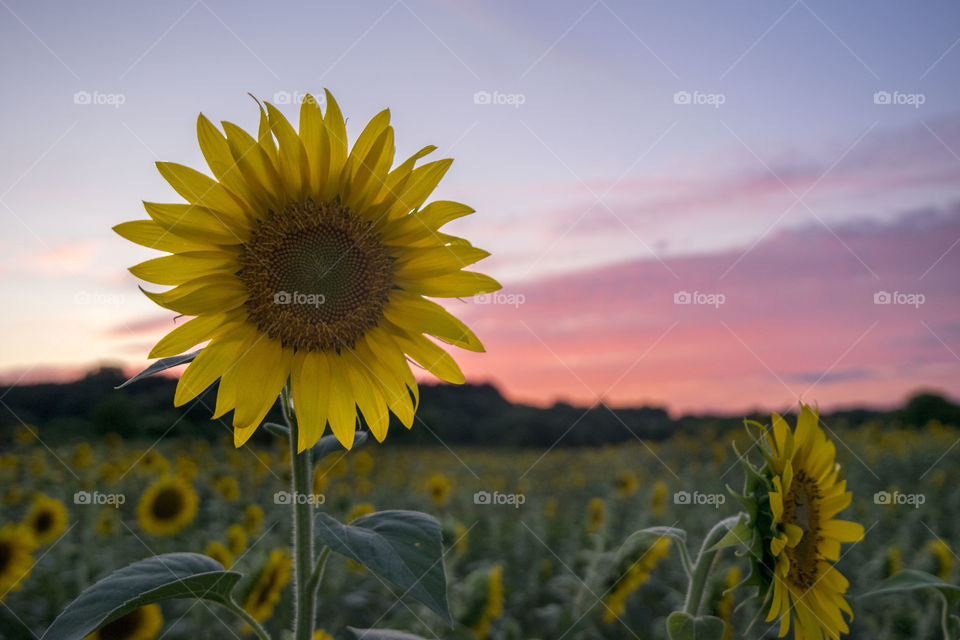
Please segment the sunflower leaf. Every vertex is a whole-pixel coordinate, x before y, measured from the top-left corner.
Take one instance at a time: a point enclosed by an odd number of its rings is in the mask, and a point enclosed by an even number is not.
[[[936,589],[942,593],[949,603],[956,603],[960,596],[960,586],[950,584],[931,574],[918,570],[904,569],[885,579],[869,591],[859,595],[860,599],[879,595],[930,588]]]
[[[685,612],[675,611],[668,616],[666,624],[670,640],[721,640],[725,630],[725,624],[720,618],[712,616],[699,616],[695,617]]]
[[[230,601],[230,595],[242,574],[224,570],[221,564],[205,555],[190,553],[172,553],[152,557],[129,565],[112,573],[86,589],[58,616],[42,636],[42,640],[79,640],[96,630],[141,606],[170,599],[195,598],[227,605]]]
[[[348,630],[354,635],[357,640],[424,640],[423,637],[400,631],[388,629],[359,629],[348,626]]]
[[[335,452],[339,452],[346,453],[347,451],[340,443],[336,436],[332,434],[321,437],[312,449],[312,453],[314,461],[318,461],[327,456]],[[363,431],[356,431],[352,448],[355,449],[366,442],[370,433]]]
[[[390,510],[359,517],[346,526],[325,513],[318,513],[315,522],[315,532],[319,540],[338,553],[356,561],[378,575],[394,583],[406,593],[417,599],[452,624],[446,593],[446,582],[443,564],[442,531],[440,523],[430,515],[414,511]]]
[[[127,380],[114,389],[124,388],[132,383],[165,370],[190,362],[200,353],[202,348],[190,353],[159,359],[148,367]]]

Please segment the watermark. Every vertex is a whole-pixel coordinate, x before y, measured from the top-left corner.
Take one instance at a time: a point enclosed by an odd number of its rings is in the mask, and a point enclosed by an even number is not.
[[[519,93],[503,93],[496,90],[492,92],[482,90],[474,93],[473,98],[474,104],[481,105],[500,105],[511,106],[518,108],[525,103],[526,99],[525,94]]]
[[[89,92],[89,91],[82,90],[73,94],[73,104],[80,105],[111,106],[118,108],[124,104],[126,100],[125,94],[119,93],[106,93],[98,91]]]
[[[479,505],[508,505],[518,509],[522,505],[526,502],[525,494],[518,494],[502,493],[498,491],[491,492],[485,491],[476,491],[473,496],[474,504]]]
[[[894,490],[893,492],[883,491],[879,491],[874,494],[874,503],[880,505],[905,505],[912,506],[917,509],[926,502],[925,494],[907,494]]]
[[[674,493],[673,500],[676,505],[707,505],[712,506],[717,509],[726,502],[726,495],[722,493],[707,494],[696,491],[690,492],[681,490]]]
[[[296,91],[278,91],[273,94],[273,103],[279,105],[300,105],[305,101],[310,94],[318,104],[324,94],[322,91],[318,94],[312,94],[308,92]]]
[[[525,303],[525,296],[522,294],[509,294],[501,292],[475,295],[472,300],[476,304],[493,304],[514,306],[516,308]]]
[[[126,300],[124,294],[80,291],[74,294],[73,299],[73,303],[77,305],[94,305],[117,306],[124,304]]]
[[[102,493],[98,491],[89,492],[87,491],[77,491],[74,495],[73,500],[75,505],[90,505],[97,506],[108,505],[117,508],[126,503],[126,496],[120,493],[114,494]]]
[[[878,291],[873,294],[873,301],[875,305],[900,305],[913,306],[916,308],[925,303],[925,295],[921,293],[909,293],[896,291],[892,292],[884,291]]]
[[[873,102],[877,105],[888,105],[911,106],[917,109],[926,102],[925,94],[919,93],[905,93],[898,91],[889,92],[881,90],[873,93]]]
[[[274,294],[274,304],[283,305],[295,304],[302,305],[306,305],[318,307],[325,303],[325,294],[308,294],[294,291],[292,292],[281,291]]]
[[[689,92],[687,91],[679,91],[674,93],[673,98],[673,102],[678,105],[690,105],[711,106],[717,109],[727,101],[724,93],[706,93],[698,91]]]
[[[679,291],[674,293],[673,298],[674,304],[681,305],[708,305],[716,308],[725,303],[726,299],[724,294],[720,293],[707,293],[696,291],[692,292],[684,291]]]
[[[321,494],[293,493],[285,491],[279,491],[274,494],[274,503],[280,505],[306,504],[313,505],[321,505],[325,503],[325,495]]]

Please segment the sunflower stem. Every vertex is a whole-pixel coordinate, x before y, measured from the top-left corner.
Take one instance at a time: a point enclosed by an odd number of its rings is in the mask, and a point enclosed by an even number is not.
[[[281,403],[285,420],[290,431],[290,448],[292,471],[292,498],[295,608],[294,635],[295,640],[311,640],[314,632],[315,616],[315,595],[316,586],[311,579],[314,568],[314,557],[312,500],[308,498],[311,490],[310,476],[312,467],[310,447],[298,454],[298,426],[291,399],[289,384],[282,390]]]
[[[224,606],[229,610],[237,615],[247,623],[258,637],[262,640],[272,640],[270,636],[259,622],[248,612],[241,606],[230,599]]]
[[[698,614],[709,576],[717,554],[719,550],[710,549],[721,540],[731,525],[729,517],[717,523],[707,534],[703,541],[689,580],[688,590],[684,607],[684,612],[696,618]]]

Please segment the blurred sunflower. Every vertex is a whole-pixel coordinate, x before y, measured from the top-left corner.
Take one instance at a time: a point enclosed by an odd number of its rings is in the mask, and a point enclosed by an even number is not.
[[[473,626],[473,630],[477,637],[482,640],[488,636],[492,623],[503,615],[504,605],[503,570],[502,565],[495,565],[489,572],[487,576],[487,590],[485,602],[479,621]]]
[[[375,512],[375,508],[371,503],[365,502],[354,504],[348,512],[346,518],[346,522],[350,522],[364,516],[369,515]]]
[[[891,545],[888,549],[885,563],[884,564],[884,577],[889,577],[899,572],[902,568],[901,549],[895,545]]]
[[[54,541],[67,529],[68,517],[66,506],[60,501],[43,494],[37,494],[33,500],[23,523],[31,530],[37,543],[41,545],[49,544]]]
[[[636,474],[628,470],[620,470],[615,477],[615,488],[618,497],[623,498],[632,496],[638,489],[640,484]]]
[[[627,598],[649,580],[651,574],[660,560],[668,556],[671,542],[669,538],[658,538],[652,545],[647,548],[637,560],[633,562],[627,570],[614,585],[605,600],[605,608],[602,620],[607,623],[613,622],[625,613]]]
[[[190,483],[176,476],[166,476],[156,481],[145,490],[141,497],[136,510],[139,525],[145,532],[155,535],[174,535],[193,521],[198,511],[198,497]]]
[[[163,625],[163,618],[160,606],[156,604],[149,604],[140,607],[120,617],[87,636],[84,640],[154,640],[158,635]]]
[[[316,630],[312,636],[312,640],[334,640],[333,636],[323,630]]]
[[[852,618],[852,612],[844,596],[849,584],[847,580],[833,565],[840,557],[841,543],[860,541],[864,535],[864,527],[858,523],[835,519],[836,515],[850,504],[852,497],[840,475],[840,467],[835,461],[835,445],[827,439],[819,424],[818,414],[807,405],[802,405],[795,432],[780,415],[773,414],[771,430],[767,432],[768,447],[766,467],[760,475],[765,481],[768,504],[759,506],[758,516],[752,519],[762,538],[763,562],[753,565],[769,583],[768,598],[772,598],[766,621],[780,620],[779,637],[785,637],[793,621],[795,638],[836,638],[849,630],[843,614]],[[756,524],[769,522],[769,527]]]
[[[657,480],[654,484],[651,499],[651,507],[652,513],[659,518],[665,514],[669,490],[667,484],[661,480]]]
[[[948,545],[942,539],[938,538],[927,542],[924,549],[933,555],[934,563],[934,572],[942,581],[949,582],[954,564],[954,556]]]
[[[235,501],[239,499],[240,493],[239,485],[235,477],[231,476],[222,476],[215,481],[214,486],[215,490],[219,493],[221,497],[228,501]]]
[[[258,505],[254,504],[250,504],[245,508],[243,522],[243,526],[246,533],[251,536],[255,535],[260,531],[264,518],[264,513],[262,508]]]
[[[452,482],[445,476],[438,473],[434,473],[427,479],[427,486],[430,497],[434,505],[440,507],[447,503],[452,486]]]
[[[209,340],[180,378],[173,404],[185,404],[219,379],[214,418],[233,410],[234,442],[239,447],[249,439],[289,380],[299,425],[299,451],[315,444],[328,425],[346,449],[352,447],[358,410],[379,442],[385,438],[391,411],[410,428],[420,395],[406,356],[444,381],[462,384],[464,377],[453,358],[426,335],[475,352],[484,346],[464,324],[427,297],[467,297],[500,289],[499,283],[482,274],[462,269],[490,255],[465,240],[438,231],[447,222],[474,212],[466,205],[441,200],[422,206],[452,163],[448,158],[415,167],[415,163],[436,147],[426,146],[391,171],[395,147],[388,109],[371,119],[348,153],[344,118],[333,96],[326,91],[326,114],[309,94],[301,105],[298,132],[272,104],[262,108],[256,139],[232,123],[222,122],[223,133],[201,114],[197,124],[200,148],[215,179],[177,163],[157,162],[160,173],[186,201],[182,204],[144,203],[150,218],[116,225],[116,233],[136,243],[173,254],[138,264],[129,270],[144,281],[175,287],[163,293],[144,292],[158,305],[193,318],[172,331],[155,345],[149,357],[171,357]]]
[[[233,554],[238,555],[246,549],[248,543],[248,539],[246,533],[246,529],[241,525],[235,524],[229,526],[226,533],[227,546]]]
[[[204,553],[209,557],[217,561],[226,569],[230,569],[234,561],[234,555],[221,541],[211,541],[206,547]]]
[[[731,640],[732,636],[732,631],[731,620],[733,615],[735,602],[734,589],[741,581],[741,573],[739,567],[733,566],[728,569],[724,583],[724,587],[716,607],[717,616],[723,620],[725,624],[725,630],[722,640]]]
[[[267,561],[250,590],[244,602],[244,609],[249,613],[259,622],[263,622],[271,616],[276,605],[279,601],[282,592],[290,580],[292,571],[292,560],[285,549],[277,549],[272,551]]]
[[[590,533],[597,533],[603,525],[606,519],[606,503],[601,497],[592,497],[588,503],[587,512],[587,531]]]
[[[8,592],[19,589],[30,573],[33,565],[33,552],[37,544],[32,532],[28,527],[22,525],[6,524],[0,530],[0,603]]]

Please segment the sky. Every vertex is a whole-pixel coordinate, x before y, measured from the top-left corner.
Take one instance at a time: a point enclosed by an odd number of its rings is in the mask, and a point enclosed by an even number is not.
[[[339,3],[287,1],[280,4],[208,0],[157,3],[0,1],[0,77],[6,98],[0,102],[0,378],[7,383],[73,378],[102,362],[142,368],[152,342],[174,327],[172,316],[143,297],[127,267],[153,256],[109,231],[118,222],[145,217],[140,201],[178,201],[152,164],[159,159],[206,169],[194,136],[197,113],[255,129],[258,110],[248,94],[272,102],[292,118],[304,93],[331,89],[345,113],[351,137],[381,108],[390,107],[400,159],[429,143],[456,162],[433,197],[467,202],[478,212],[448,227],[493,253],[481,266],[505,285],[497,296],[444,303],[476,329],[488,353],[457,354],[470,381],[495,383],[510,399],[544,405],[555,402],[663,405],[675,413],[782,408],[800,399],[826,407],[895,405],[919,388],[960,396],[960,7],[949,1],[842,3],[809,0],[754,2],[567,0],[551,2],[404,0]]]

